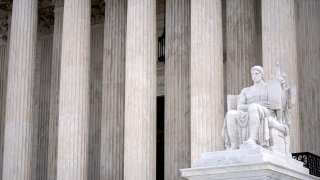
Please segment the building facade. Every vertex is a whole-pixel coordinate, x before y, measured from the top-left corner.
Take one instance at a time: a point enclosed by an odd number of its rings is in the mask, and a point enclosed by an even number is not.
[[[14,179],[147,179],[181,179],[179,169],[191,167],[193,163],[203,152],[224,150],[224,142],[221,134],[226,108],[226,94],[239,94],[241,89],[251,84],[250,69],[254,64],[264,66],[264,79],[270,79],[274,69],[274,64],[279,62],[283,71],[287,74],[286,83],[297,87],[296,104],[292,112],[291,139],[291,152],[310,152],[320,156],[320,0],[314,0],[104,0],[1,0],[0,5],[0,149],[0,174],[3,180]]]

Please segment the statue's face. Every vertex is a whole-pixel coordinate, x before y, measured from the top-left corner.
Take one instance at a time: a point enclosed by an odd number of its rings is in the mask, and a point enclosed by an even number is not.
[[[262,73],[260,71],[256,70],[252,70],[251,73],[252,80],[255,82],[258,82],[262,80]]]

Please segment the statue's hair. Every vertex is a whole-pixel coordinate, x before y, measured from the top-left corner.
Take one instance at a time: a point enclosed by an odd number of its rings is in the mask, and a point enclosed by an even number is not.
[[[254,65],[251,69],[251,71],[256,70],[257,70],[262,73],[263,76],[264,72],[262,71],[264,71],[262,67],[257,65],[255,67]]]

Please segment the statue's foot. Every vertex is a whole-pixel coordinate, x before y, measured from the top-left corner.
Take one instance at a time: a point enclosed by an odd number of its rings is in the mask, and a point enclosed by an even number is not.
[[[273,146],[268,146],[267,149],[273,151],[274,150]]]
[[[237,144],[235,144],[231,143],[231,146],[225,150],[232,150],[239,149],[239,145]]]
[[[250,138],[246,141],[244,141],[244,144],[250,144],[257,145],[256,140],[252,139],[254,138]]]

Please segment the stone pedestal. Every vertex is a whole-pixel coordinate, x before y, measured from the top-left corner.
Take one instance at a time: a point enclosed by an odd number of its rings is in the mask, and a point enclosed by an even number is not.
[[[181,176],[191,180],[214,179],[285,179],[320,179],[316,177],[308,174],[308,169],[304,168],[302,162],[293,159],[280,152],[269,150],[256,145],[242,145],[239,149],[235,150],[211,152],[202,154],[200,159],[195,162],[194,168],[185,169],[181,169]]]

